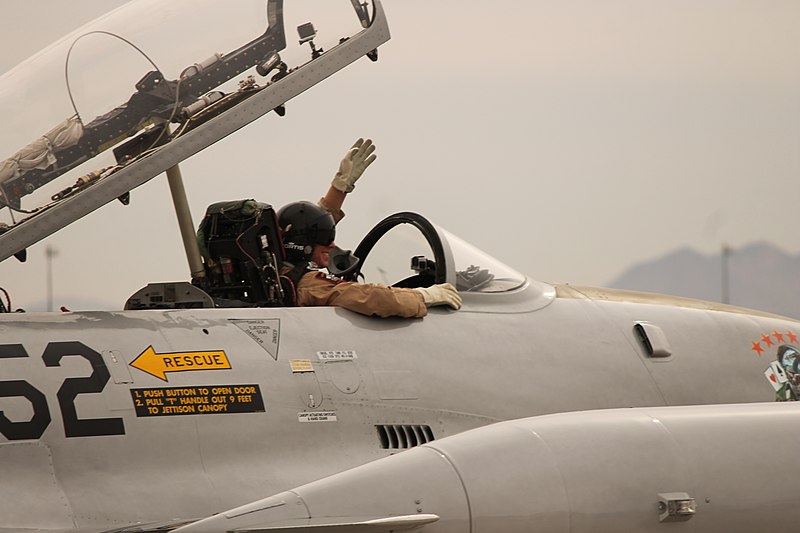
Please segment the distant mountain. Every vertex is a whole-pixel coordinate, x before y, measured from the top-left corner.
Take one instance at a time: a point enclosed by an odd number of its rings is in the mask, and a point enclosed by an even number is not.
[[[800,255],[792,256],[770,243],[759,242],[732,250],[729,256],[729,292],[731,304],[775,313],[800,319]],[[609,284],[610,287],[683,296],[713,301],[722,301],[722,263],[720,254],[705,255],[689,248],[682,248],[654,260],[633,266]]]

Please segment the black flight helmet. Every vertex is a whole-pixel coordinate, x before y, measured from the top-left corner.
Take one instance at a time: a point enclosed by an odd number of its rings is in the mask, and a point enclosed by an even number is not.
[[[301,261],[310,259],[315,245],[331,245],[335,238],[335,222],[333,217],[329,212],[315,204],[305,201],[300,201],[287,204],[277,212],[278,222],[283,234],[283,241],[287,259],[291,261]]]

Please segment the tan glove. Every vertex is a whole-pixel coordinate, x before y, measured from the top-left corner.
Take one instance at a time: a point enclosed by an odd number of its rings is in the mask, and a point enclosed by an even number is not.
[[[349,193],[353,191],[355,186],[355,182],[359,179],[367,167],[375,160],[377,156],[373,154],[376,148],[371,139],[364,140],[360,138],[355,143],[342,160],[339,169],[334,178],[331,184],[334,188],[342,192]]]
[[[421,293],[426,307],[443,305],[447,305],[456,310],[461,308],[462,302],[462,298],[453,286],[449,283],[444,283],[425,288],[418,288],[412,289]]]

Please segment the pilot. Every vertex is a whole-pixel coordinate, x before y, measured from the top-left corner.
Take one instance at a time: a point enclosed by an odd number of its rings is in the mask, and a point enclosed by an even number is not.
[[[293,202],[281,208],[277,214],[286,254],[282,277],[294,299],[294,304],[300,306],[339,306],[365,315],[411,317],[424,317],[431,306],[447,305],[454,309],[461,308],[461,297],[452,285],[446,283],[424,288],[398,288],[347,281],[319,270],[328,266],[331,250],[334,246],[335,226],[345,215],[341,209],[346,195],[354,190],[355,183],[376,157],[373,153],[376,148],[371,140],[359,139],[344,157],[327,193],[316,205],[305,201]]]

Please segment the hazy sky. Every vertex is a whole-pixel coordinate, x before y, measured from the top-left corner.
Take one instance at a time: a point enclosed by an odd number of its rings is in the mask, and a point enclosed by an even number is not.
[[[604,285],[629,266],[686,245],[710,254],[724,241],[734,247],[766,239],[793,253],[800,252],[798,205],[800,197],[800,3],[795,0],[588,0],[480,2],[471,0],[383,0],[392,33],[376,64],[363,59],[287,104],[287,117],[266,116],[181,165],[196,224],[210,202],[251,197],[279,206],[298,198],[317,199],[325,190],[342,154],[358,135],[375,138],[379,156],[345,206],[348,216],[339,229],[337,243],[353,247],[375,222],[396,211],[417,211],[536,280]],[[45,246],[55,247],[55,303],[74,308],[120,308],[128,296],[149,282],[187,279],[188,272],[164,178],[158,178],[134,191],[130,207],[114,202],[31,248],[26,265],[10,259],[0,264],[0,285],[11,293],[14,307],[42,310],[45,299]],[[52,41],[124,1],[116,0],[3,0],[4,29],[0,73]],[[325,17],[312,19],[324,44]],[[287,24],[290,45],[296,46],[294,28]],[[18,138],[18,148],[34,139]],[[198,38],[214,28],[197,29]]]

